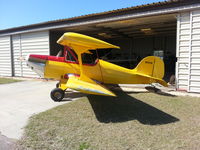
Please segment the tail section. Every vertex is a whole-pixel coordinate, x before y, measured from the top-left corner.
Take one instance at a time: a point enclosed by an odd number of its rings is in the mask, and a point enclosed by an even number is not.
[[[138,74],[144,76],[149,77],[151,79],[152,83],[155,82],[157,82],[163,85],[163,86],[167,86],[167,83],[161,79],[164,77],[164,62],[158,57],[153,56],[149,56],[147,57],[146,57],[139,63],[135,69]]]

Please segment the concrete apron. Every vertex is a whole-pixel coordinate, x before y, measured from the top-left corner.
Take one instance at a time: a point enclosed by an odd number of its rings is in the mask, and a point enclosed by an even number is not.
[[[55,86],[56,82],[34,81],[25,81],[21,82],[6,84],[1,84],[0,87],[0,103],[1,101],[0,110],[0,130],[1,134],[6,136],[9,138],[18,139],[22,136],[23,132],[23,127],[27,124],[28,118],[34,114],[36,114],[42,112],[59,105],[69,102],[70,101],[59,102],[55,102],[51,100],[50,96],[50,92]]]

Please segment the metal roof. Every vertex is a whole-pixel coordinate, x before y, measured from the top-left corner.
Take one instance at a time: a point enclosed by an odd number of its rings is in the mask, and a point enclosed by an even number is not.
[[[73,21],[77,21],[87,19],[95,19],[99,17],[104,17],[112,15],[117,15],[134,12],[139,12],[146,11],[149,9],[153,9],[158,8],[162,9],[164,6],[164,8],[169,7],[175,7],[175,6],[191,4],[199,2],[199,0],[165,0],[167,1],[155,2],[157,3],[152,3],[141,5],[130,7],[119,9],[108,11],[97,13],[96,13],[85,15],[70,18],[55,20],[50,21],[34,24],[17,27],[6,29],[0,30],[0,34],[21,30],[25,30],[31,28],[36,28],[53,25],[59,24],[66,23]]]

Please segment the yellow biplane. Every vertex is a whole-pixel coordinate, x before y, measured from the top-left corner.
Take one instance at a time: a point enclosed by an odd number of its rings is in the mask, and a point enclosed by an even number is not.
[[[92,94],[108,96],[116,96],[113,92],[106,88],[103,84],[144,84],[159,83],[164,86],[167,86],[166,82],[162,79],[164,75],[164,65],[163,61],[159,58],[154,56],[149,56],[145,58],[139,63],[135,69],[128,69],[106,61],[100,59],[96,59],[93,63],[84,62],[83,60],[85,54],[89,55],[91,54],[90,50],[98,50],[110,48],[114,48],[119,49],[119,47],[108,43],[98,39],[77,33],[67,32],[56,42],[64,46],[64,51],[60,51],[57,56],[40,55],[36,55],[30,54],[27,60],[27,65],[43,78],[52,78],[60,81],[59,82],[56,87],[56,88],[51,91],[51,98],[55,101],[60,101],[64,98],[65,94],[65,90],[69,88],[78,91],[85,93]]]

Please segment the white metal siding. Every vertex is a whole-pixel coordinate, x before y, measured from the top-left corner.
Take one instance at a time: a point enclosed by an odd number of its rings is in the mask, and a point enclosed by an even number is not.
[[[189,92],[200,92],[200,10],[195,10],[197,11],[192,11],[187,13],[183,13],[179,15],[178,14],[177,29],[177,56],[178,60],[177,61],[176,68],[177,88],[180,89],[185,90]]]
[[[12,38],[13,55],[14,61],[14,75],[17,76],[22,76],[22,63],[20,57],[21,59],[21,52],[20,35],[14,35]]]
[[[11,62],[11,55],[10,40],[10,36],[6,36],[4,37],[0,37],[0,76],[10,76],[12,75]]]
[[[38,75],[29,68],[26,66],[26,62],[25,59],[28,54],[39,54],[48,55],[49,53],[49,32],[47,31],[43,31],[45,32],[37,32],[24,34],[18,35],[13,36],[13,46],[15,73],[16,76],[33,77],[39,77]]]

